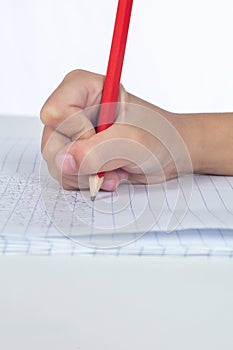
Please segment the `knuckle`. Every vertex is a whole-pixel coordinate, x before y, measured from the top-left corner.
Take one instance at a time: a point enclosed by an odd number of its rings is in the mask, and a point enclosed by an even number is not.
[[[85,71],[81,69],[75,69],[71,71],[65,75],[64,79],[65,80],[63,81],[68,80],[72,79],[77,78],[83,75]]]
[[[57,125],[57,124],[60,120],[61,117],[59,112],[56,107],[56,106],[48,102],[42,107],[40,114],[40,118],[43,124],[45,125],[52,126]]]

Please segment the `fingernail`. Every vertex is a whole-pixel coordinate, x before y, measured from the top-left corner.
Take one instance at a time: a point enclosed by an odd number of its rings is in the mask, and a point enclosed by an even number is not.
[[[71,155],[67,153],[65,154],[58,154],[55,159],[55,163],[57,167],[62,173],[69,174],[73,174],[77,173],[77,170],[75,161],[72,155]]]
[[[116,181],[112,179],[108,179],[110,180],[104,180],[103,185],[102,183],[101,189],[108,191],[112,191],[115,190],[116,186]]]

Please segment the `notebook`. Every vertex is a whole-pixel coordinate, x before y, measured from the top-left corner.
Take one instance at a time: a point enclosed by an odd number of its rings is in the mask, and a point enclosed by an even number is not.
[[[189,175],[160,184],[152,185],[133,185],[129,183],[123,184],[114,193],[100,192],[94,203],[90,200],[89,190],[73,191],[65,191],[48,173],[47,167],[40,154],[40,134],[30,137],[22,132],[9,136],[2,132],[0,138],[1,149],[0,160],[0,253],[5,254],[109,254],[120,255],[124,254],[141,255],[209,255],[233,256],[233,177],[202,175]]]

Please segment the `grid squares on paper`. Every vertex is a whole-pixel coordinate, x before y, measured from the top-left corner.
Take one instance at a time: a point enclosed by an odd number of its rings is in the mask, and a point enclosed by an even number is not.
[[[166,185],[142,186],[135,186],[133,194],[129,186],[122,187],[128,205],[126,219],[132,221],[135,232],[140,231],[144,221],[138,222],[137,218],[144,215],[155,223],[151,230],[145,230],[141,236],[135,236],[133,241],[120,247],[112,247],[108,249],[100,249],[77,244],[65,236],[54,226],[52,218],[47,216],[41,198],[41,194],[39,173],[40,159],[38,140],[31,138],[1,138],[2,151],[0,157],[0,253],[5,254],[11,253],[32,254],[97,254],[176,255],[186,256],[191,255],[218,255],[233,256],[233,182],[232,177],[206,176],[195,175],[191,201],[187,205],[187,211],[182,221],[174,231],[168,234],[164,231],[164,218],[172,213],[171,204],[174,200],[174,189],[178,180],[172,180],[166,190]],[[115,193],[111,193],[108,200],[111,215],[107,221],[111,227],[110,242],[117,242],[118,238],[117,225],[123,225],[121,214],[118,210]],[[67,228],[67,236],[74,231],[76,221],[75,216],[80,204],[79,191],[66,192],[66,199],[71,209],[71,213]],[[58,185],[51,189],[56,199],[51,205],[54,216],[59,215],[62,209],[59,202],[64,193]],[[89,234],[89,238],[95,234],[95,224],[101,222],[102,216],[93,208],[88,212],[91,222]],[[159,216],[155,215],[156,207],[158,198],[164,198],[163,213]],[[185,202],[185,193],[180,192]],[[143,212],[138,206],[141,201]],[[152,196],[148,194],[148,189],[152,192]]]

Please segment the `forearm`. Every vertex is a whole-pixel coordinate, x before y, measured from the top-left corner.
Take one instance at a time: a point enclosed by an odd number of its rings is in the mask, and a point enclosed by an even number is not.
[[[205,114],[186,114],[178,115],[177,118],[182,118],[183,126],[183,131],[182,131],[184,140],[190,152],[191,158],[193,161],[194,173],[224,175],[233,175],[233,113],[207,113]]]

